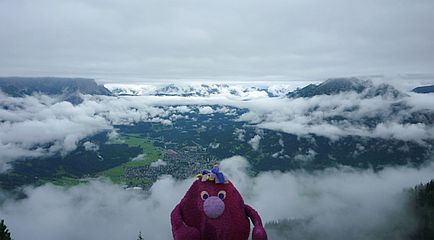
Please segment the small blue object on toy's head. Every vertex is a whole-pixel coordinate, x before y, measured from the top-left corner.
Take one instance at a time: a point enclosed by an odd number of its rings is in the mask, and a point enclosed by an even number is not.
[[[226,177],[220,170],[218,165],[215,165],[213,169],[211,171],[205,170],[202,171],[202,174],[198,174],[197,176],[198,180],[200,180],[203,182],[209,181],[213,181],[217,184],[226,184],[228,181]]]
[[[221,173],[218,166],[216,166],[210,171],[216,175],[216,183],[223,183],[225,182],[225,178],[222,172]]]

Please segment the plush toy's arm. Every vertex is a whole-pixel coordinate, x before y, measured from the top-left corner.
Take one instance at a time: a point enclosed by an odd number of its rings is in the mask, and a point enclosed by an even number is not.
[[[181,209],[180,205],[178,204],[172,212],[171,215],[171,220],[172,230],[173,236],[175,240],[199,240],[200,238],[200,234],[198,229],[191,227],[187,226],[184,222],[182,218]]]
[[[246,214],[251,220],[254,226],[252,234],[252,240],[267,240],[267,235],[265,230],[262,224],[261,218],[260,217],[256,210],[255,210],[251,207],[249,205],[245,205],[245,210]]]

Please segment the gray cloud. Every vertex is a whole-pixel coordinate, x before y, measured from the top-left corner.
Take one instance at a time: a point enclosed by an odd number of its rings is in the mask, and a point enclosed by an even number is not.
[[[305,79],[335,76],[407,73],[424,73],[433,74],[432,68],[434,52],[433,38],[434,2],[427,0],[415,1],[397,0],[376,1],[372,0],[362,2],[338,0],[324,2],[299,0],[290,2],[278,0],[268,1],[220,1],[211,3],[196,0],[163,2],[159,1],[130,1],[121,3],[113,0],[105,1],[96,0],[88,1],[56,0],[28,1],[5,0],[0,2],[0,43],[2,50],[0,61],[1,75],[48,75],[91,76],[104,79],[128,79],[207,78],[230,79],[238,78],[251,79]]]
[[[367,170],[360,171],[349,168],[345,169],[329,169],[320,172],[308,173],[301,171],[284,173],[278,172],[264,172],[253,178],[247,175],[249,165],[243,157],[234,157],[222,161],[221,167],[244,197],[246,202],[254,206],[259,212],[265,222],[287,219],[310,219],[308,225],[288,231],[293,239],[300,235],[304,239],[400,239],[412,229],[412,214],[405,210],[405,199],[403,189],[428,180],[433,176],[434,170],[432,165],[417,169],[404,167],[394,168],[387,168],[377,173]],[[164,176],[152,186],[149,193],[124,190],[118,186],[102,181],[92,181],[91,183],[68,188],[57,187],[49,184],[39,187],[25,189],[29,198],[16,201],[8,200],[0,206],[0,215],[5,219],[15,239],[131,239],[136,239],[139,230],[145,239],[171,239],[169,218],[170,212],[179,201],[194,179],[176,181],[169,176]],[[269,231],[273,239],[287,239],[277,232]]]

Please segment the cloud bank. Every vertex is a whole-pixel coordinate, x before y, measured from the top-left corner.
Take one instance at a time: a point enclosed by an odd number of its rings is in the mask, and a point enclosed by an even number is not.
[[[287,219],[296,219],[307,220],[307,224],[286,229],[285,234],[272,229],[268,230],[271,239],[403,239],[412,228],[414,223],[411,213],[407,211],[403,188],[411,187],[432,178],[434,171],[433,164],[419,169],[402,167],[386,169],[377,173],[368,170],[358,171],[351,169],[333,169],[312,173],[300,171],[284,173],[278,172],[264,172],[253,178],[247,175],[249,165],[243,157],[232,157],[221,162],[222,169],[239,190],[247,203],[255,207],[261,215],[264,222],[272,222]],[[63,239],[136,239],[140,230],[145,239],[171,239],[169,215],[173,207],[177,204],[191,184],[193,179],[178,181],[169,176],[162,176],[152,187],[149,192],[125,190],[116,185],[103,181],[94,181],[90,183],[69,188],[62,188],[48,184],[40,187],[25,189],[28,198],[20,200],[7,200],[0,206],[0,216],[5,219],[15,239],[42,239],[46,240]]]
[[[2,120],[0,124],[0,170],[5,167],[4,163],[20,158],[31,157],[36,157],[58,153],[64,154],[76,148],[78,142],[85,137],[96,133],[103,130],[107,130],[111,128],[110,124],[106,119],[101,116],[96,115],[96,109],[83,105],[76,107],[69,102],[59,101],[55,98],[46,96],[30,96],[23,98],[16,98],[5,96],[0,93],[0,115]]]
[[[139,122],[157,122],[168,125],[181,118],[188,118],[190,113],[208,114],[221,113],[231,116],[237,115],[237,121],[243,121],[252,126],[302,136],[313,134],[326,137],[333,140],[346,136],[355,136],[413,141],[425,145],[434,138],[434,94],[410,94],[404,97],[394,98],[381,96],[366,98],[361,94],[350,92],[333,95],[323,95],[305,98],[269,97],[264,90],[257,88],[246,90],[241,86],[230,87],[219,85],[213,86],[222,88],[215,94],[200,96],[134,96],[116,97],[83,95],[83,103],[76,105],[61,101],[55,97],[40,95],[15,98],[0,94],[0,170],[5,170],[8,162],[18,159],[44,156],[55,154],[65,154],[75,149],[82,139],[102,131],[111,131],[114,125],[126,125]],[[247,110],[240,116],[234,108]],[[255,148],[259,139],[257,138],[250,142]],[[242,132],[238,132],[239,140],[245,139]]]

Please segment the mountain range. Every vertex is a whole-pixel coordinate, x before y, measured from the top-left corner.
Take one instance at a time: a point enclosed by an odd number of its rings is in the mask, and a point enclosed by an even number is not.
[[[62,100],[77,104],[81,103],[83,100],[80,94],[101,95],[113,95],[110,91],[103,86],[96,83],[94,79],[82,78],[68,78],[46,77],[40,77],[36,78],[28,77],[0,77],[0,90],[5,93],[13,97],[22,97],[27,95],[42,94],[53,96],[59,96]]]
[[[320,95],[333,95],[345,92],[354,92],[362,95],[367,98],[375,97],[380,96],[391,98],[397,98],[407,96],[392,86],[388,84],[384,84],[374,85],[372,81],[368,80],[363,80],[356,78],[335,78],[333,79],[329,79],[319,84],[311,84],[305,87],[286,94],[287,97],[293,98],[302,97],[307,98]]]

